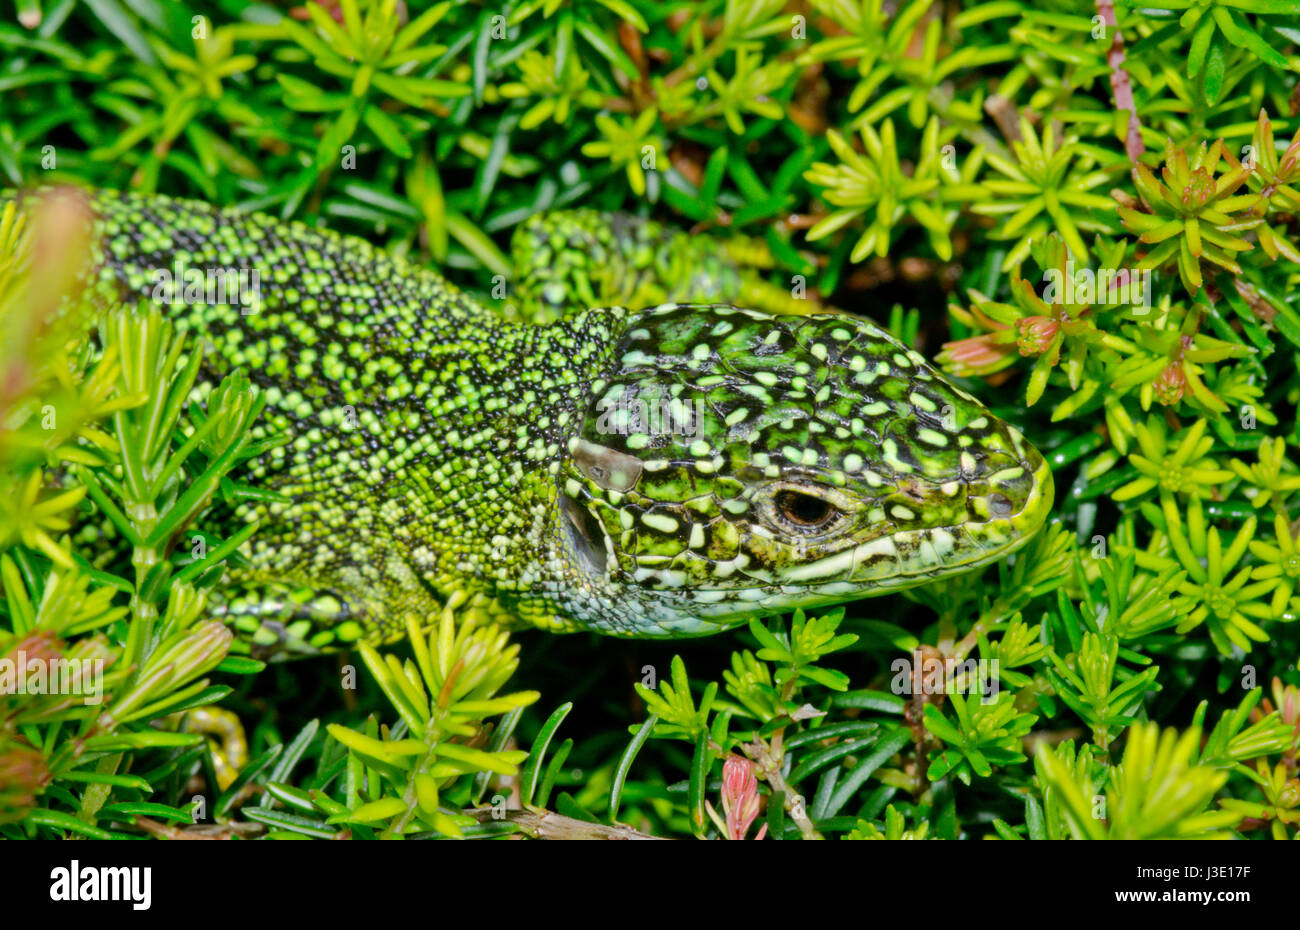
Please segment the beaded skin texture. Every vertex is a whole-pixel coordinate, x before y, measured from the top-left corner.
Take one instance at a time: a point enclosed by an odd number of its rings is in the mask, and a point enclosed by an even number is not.
[[[360,639],[384,641],[402,636],[408,616],[427,626],[447,604],[492,622],[639,637],[681,637],[712,633],[758,616],[893,591],[989,563],[1022,546],[1045,521],[1052,502],[1051,470],[1031,444],[896,339],[861,318],[840,313],[790,314],[798,300],[761,280],[741,248],[636,219],[581,211],[543,215],[520,225],[511,248],[516,274],[508,315],[490,309],[434,272],[352,238],[273,218],[153,195],[97,192],[88,195],[95,218],[92,284],[104,303],[160,299],[177,326],[208,344],[199,401],[231,367],[242,367],[269,399],[259,434],[284,433],[290,440],[254,462],[251,482],[284,495],[285,502],[249,501],[228,516],[233,527],[256,518],[262,525],[217,593],[216,608],[258,653],[277,656],[322,651]]]

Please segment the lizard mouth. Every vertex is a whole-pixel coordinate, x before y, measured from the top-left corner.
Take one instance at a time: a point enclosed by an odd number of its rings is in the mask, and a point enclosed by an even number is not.
[[[1004,435],[1008,441],[1000,469],[968,480],[960,504],[950,494],[941,506],[927,507],[924,499],[916,498],[910,520],[899,518],[871,525],[867,532],[847,532],[843,544],[816,557],[778,565],[764,564],[743,551],[731,560],[714,565],[715,579],[701,577],[695,584],[645,585],[645,591],[676,603],[658,622],[667,635],[704,635],[746,618],[800,608],[812,608],[890,593],[990,564],[1025,546],[1045,525],[1053,504],[1054,485],[1049,463],[1009,425]],[[608,540],[595,521],[571,524],[577,529],[587,526],[595,563],[603,553]],[[642,569],[646,578],[655,577],[654,570]]]
[[[847,593],[863,596],[911,586],[931,579],[993,562],[1021,548],[1033,537],[1045,522],[1051,505],[1051,475],[1019,511],[994,516],[982,522],[968,522],[953,526],[893,531],[830,556],[798,566],[785,574],[777,583],[783,588],[800,585],[824,587],[842,585]],[[988,505],[996,514],[1008,498],[995,492],[988,497]]]

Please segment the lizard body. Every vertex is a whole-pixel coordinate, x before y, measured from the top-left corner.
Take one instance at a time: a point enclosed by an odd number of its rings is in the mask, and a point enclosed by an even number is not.
[[[437,274],[354,239],[267,217],[150,195],[95,193],[95,282],[108,300],[165,299],[176,322],[210,344],[206,390],[229,368],[242,367],[269,398],[263,431],[284,431],[291,440],[255,462],[252,480],[288,499],[242,504],[235,519],[262,521],[217,610],[261,648],[307,653],[361,638],[383,640],[401,636],[408,614],[430,619],[449,601],[505,623],[646,637],[703,635],[761,615],[892,591],[996,560],[1024,543],[1044,521],[1053,497],[1050,469],[1022,436],[940,375],[920,355],[861,318],[843,314],[781,315],[719,303],[755,291],[731,257],[661,227],[623,218],[603,227],[597,214],[558,215],[526,223],[514,243],[522,298],[533,300],[543,324],[504,320]],[[619,290],[670,301],[641,309],[586,306]],[[193,292],[159,292],[159,282],[193,273]],[[239,300],[212,290],[246,272]]]

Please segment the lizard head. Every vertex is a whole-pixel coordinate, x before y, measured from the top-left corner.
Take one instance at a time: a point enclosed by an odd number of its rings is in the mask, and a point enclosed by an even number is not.
[[[943,378],[917,353],[862,319],[836,314],[783,317],[729,307],[667,305],[629,316],[608,370],[593,383],[588,409],[568,445],[558,484],[559,518],[568,554],[597,592],[615,592],[623,618],[603,623],[616,633],[623,622],[640,636],[705,634],[754,616],[884,593],[989,563],[1022,546],[1044,523],[1052,502],[1052,477],[1046,461],[1018,432]]]

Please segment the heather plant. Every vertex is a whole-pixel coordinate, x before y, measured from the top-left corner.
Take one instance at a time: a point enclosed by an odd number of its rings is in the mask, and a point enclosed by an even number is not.
[[[1300,11],[1292,0],[793,0],[508,0],[502,4],[310,0],[302,3],[19,0],[0,20],[0,187],[79,185],[166,193],[326,224],[432,265],[511,312],[509,235],[540,211],[579,207],[634,213],[733,247],[753,288],[789,295],[792,312],[834,307],[868,316],[928,357],[1048,456],[1057,489],[1052,521],[1026,548],[986,571],[828,610],[759,619],[714,638],[665,644],[509,631],[442,613],[398,643],[362,645],[341,657],[265,665],[209,611],[207,599],[259,527],[221,536],[222,508],[261,494],[248,464],[287,440],[255,431],[266,397],[237,369],[206,397],[191,392],[203,351],[152,305],[104,305],[77,277],[88,248],[71,204],[30,225],[10,206],[0,222],[0,836],[617,837],[643,835],[738,839],[1300,837],[1300,478],[1296,408],[1300,400]],[[63,690],[20,686],[17,670],[34,661],[63,673]]]

